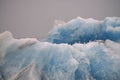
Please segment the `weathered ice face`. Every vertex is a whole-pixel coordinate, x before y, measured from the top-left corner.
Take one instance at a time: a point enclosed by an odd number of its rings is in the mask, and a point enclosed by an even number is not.
[[[108,17],[101,21],[95,20],[91,18],[89,19],[84,19],[79,17],[77,18],[72,20],[67,23],[65,23],[61,21],[56,21],[57,24],[55,26],[46,38],[42,41],[32,38],[15,39],[12,34],[11,32],[7,31],[3,33],[0,34],[0,80],[120,80],[120,18],[118,17]]]

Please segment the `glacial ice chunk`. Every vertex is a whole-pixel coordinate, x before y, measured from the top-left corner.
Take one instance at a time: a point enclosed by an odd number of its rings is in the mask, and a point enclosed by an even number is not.
[[[120,23],[120,19],[116,17],[110,18],[106,18],[102,21],[98,21],[93,19],[83,19],[79,17],[79,18],[73,20],[67,23],[65,23],[53,29],[46,40],[42,42],[37,40],[38,39],[31,38],[17,39],[13,38],[13,36],[11,32],[7,31],[3,33],[0,34],[0,80],[120,80],[120,31],[119,27]]]
[[[91,18],[87,19],[84,19],[79,17],[77,18],[72,20],[65,24],[60,26],[61,27],[57,27],[53,28],[53,29],[48,36],[47,41],[55,43],[65,43],[72,44],[78,42],[82,43],[86,43],[90,41],[99,40],[104,40],[108,39],[119,42],[120,40],[120,18],[116,17],[108,17],[106,18],[102,21],[95,20]]]

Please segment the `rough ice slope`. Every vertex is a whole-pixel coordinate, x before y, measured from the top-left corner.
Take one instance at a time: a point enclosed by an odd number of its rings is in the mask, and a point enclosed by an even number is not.
[[[120,18],[116,17],[111,17],[113,18],[108,17],[106,18],[102,21],[98,21],[91,18],[87,19],[84,19],[79,17],[77,18],[72,20],[65,24],[58,26],[60,27],[55,27],[50,33],[47,40],[54,43],[65,43],[72,44],[78,42],[85,43],[90,41],[99,40],[104,40],[109,39],[115,41],[119,42],[118,41],[120,40]]]
[[[112,18],[107,18],[102,21],[99,21],[91,19],[86,19],[78,18],[71,21],[67,23],[54,28],[49,34],[46,40],[47,41],[41,42],[33,38],[19,39],[14,39],[11,33],[7,31],[3,33],[0,34],[0,80],[120,80],[120,18],[114,17]],[[55,43],[60,43],[58,44]]]

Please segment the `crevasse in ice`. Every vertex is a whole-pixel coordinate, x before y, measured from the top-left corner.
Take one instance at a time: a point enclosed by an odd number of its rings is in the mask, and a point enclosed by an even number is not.
[[[102,21],[98,21],[93,19],[83,19],[79,17],[77,18],[72,20],[68,22],[53,28],[46,39],[42,42],[37,40],[38,39],[31,38],[17,39],[13,38],[13,35],[8,31],[5,32],[0,34],[0,80],[119,80],[120,78],[120,25],[120,18],[118,17],[110,17],[106,18]]]

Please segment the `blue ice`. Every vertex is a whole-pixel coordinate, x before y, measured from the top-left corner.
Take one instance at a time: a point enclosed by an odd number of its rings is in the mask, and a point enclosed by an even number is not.
[[[116,42],[120,41],[120,18],[116,17],[108,17],[106,18],[102,21],[95,20],[91,18],[87,19],[84,19],[80,17],[77,18],[72,20],[65,24],[61,25],[58,27],[53,28],[53,29],[50,33],[47,39],[47,41],[55,43],[64,43],[73,44],[77,42],[80,43],[78,42],[82,43],[86,43],[90,41],[99,40],[104,40],[109,39],[113,41],[118,41]]]
[[[102,21],[95,20],[90,18],[91,19],[84,19],[79,17],[77,18],[72,20],[68,22],[55,27],[49,33],[48,37],[42,41],[38,41],[37,39],[31,38],[17,39],[13,38],[12,32],[6,31],[0,34],[0,80],[120,80],[120,27],[120,18],[118,17],[108,17],[106,18]]]

